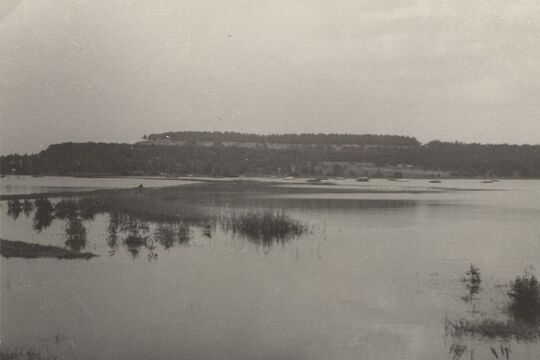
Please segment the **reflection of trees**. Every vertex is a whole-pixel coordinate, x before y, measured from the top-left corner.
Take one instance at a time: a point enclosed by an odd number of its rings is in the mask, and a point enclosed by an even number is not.
[[[105,196],[63,199],[53,204],[48,198],[39,198],[33,203],[26,200],[22,202],[16,199],[8,201],[8,215],[16,219],[22,211],[29,214],[35,209],[33,216],[33,229],[38,232],[48,227],[54,219],[64,220],[65,245],[74,251],[79,251],[87,245],[87,229],[83,221],[94,219],[97,213],[109,214],[109,222],[106,239],[110,256],[116,254],[118,247],[123,246],[135,257],[139,255],[142,248],[149,251],[148,259],[157,259],[156,244],[168,249],[176,245],[188,244],[192,237],[190,224],[210,224],[214,220],[214,225],[205,225],[204,231],[205,235],[211,237],[211,232],[215,227],[215,219],[198,208],[187,206],[182,206],[150,196],[132,196],[128,194],[124,196]],[[149,232],[155,226],[155,231]]]
[[[33,204],[30,200],[26,199],[23,202],[22,208],[25,215],[27,217],[30,215],[33,209]]]
[[[150,230],[150,223],[146,221],[142,221],[133,216],[112,212],[109,217],[109,225],[107,231],[107,243],[109,247],[109,254],[114,255],[120,243],[125,246],[128,251],[133,257],[137,257],[143,248],[148,250],[148,256],[149,260],[157,260],[156,243],[168,249],[178,244],[187,244],[191,239],[192,233],[189,227],[182,223],[162,222],[156,224],[155,230],[152,237]]]
[[[212,239],[212,232],[215,231],[215,224],[206,224],[202,227],[202,231],[203,235],[204,236],[210,239],[211,237]]]
[[[83,223],[82,219],[78,216],[72,216],[67,218],[65,227],[66,243],[65,241],[66,246],[75,251],[79,251],[86,246],[87,238],[87,231]]]
[[[191,233],[190,229],[186,225],[179,223],[161,223],[157,225],[155,233],[155,240],[160,244],[166,249],[173,247],[176,243],[181,244],[187,244],[191,239]]]
[[[30,200],[26,199],[22,202],[21,201],[17,199],[12,199],[14,200],[8,200],[7,205],[8,203],[8,216],[12,217],[15,221],[18,218],[21,212],[22,211],[27,218],[31,213],[33,209],[33,204]]]
[[[126,215],[128,216],[121,216],[120,227],[121,231],[127,234],[123,241],[124,244],[133,257],[137,257],[142,247],[147,247],[149,227],[148,223],[144,221],[140,221],[136,218],[132,216]]]
[[[15,200],[8,200],[8,216],[12,217],[15,221],[18,218],[22,210],[22,203],[17,199],[13,199]]]
[[[165,249],[171,248],[174,244],[176,240],[175,235],[175,230],[173,224],[158,224],[155,233],[155,237],[156,241],[160,243]]]
[[[109,253],[111,256],[115,254],[118,247],[118,238],[119,238],[118,234],[120,223],[120,215],[116,212],[112,212],[109,216],[109,225],[107,231],[107,236],[106,240],[109,247]]]
[[[65,226],[66,246],[75,251],[79,251],[86,246],[87,238],[87,230],[83,223],[84,217],[81,210],[80,202],[72,199],[68,199],[66,200],[61,200],[55,204],[55,217],[59,219],[65,219],[66,223]]]
[[[70,200],[62,200],[56,203],[55,206],[55,217],[61,219],[66,219],[68,218],[77,216],[78,212],[78,205],[76,201],[74,200],[68,199]]]
[[[137,257],[143,248],[147,250],[149,259],[156,259],[159,246],[168,249],[177,246],[190,244],[193,237],[192,226],[200,227],[203,237],[212,238],[219,219],[202,208],[172,200],[168,197],[156,196],[150,192],[146,193],[115,192],[104,195],[62,199],[54,204],[46,198],[36,199],[35,203],[15,201],[10,202],[10,216],[17,217],[22,210],[30,212],[35,205],[33,229],[39,232],[48,227],[55,218],[65,220],[65,245],[71,249],[78,251],[84,248],[87,242],[87,230],[84,221],[95,219],[96,214],[107,214],[109,218],[106,239],[110,256],[115,255],[120,246],[125,247],[133,257]],[[268,248],[277,243],[283,243],[304,233],[307,229],[302,224],[283,213],[276,213],[268,211],[237,214],[222,218],[221,224],[224,231],[239,235],[254,243]]]
[[[54,219],[54,208],[52,204],[49,199],[45,198],[41,198],[34,201],[35,210],[34,214],[33,223],[33,229],[38,232],[40,232],[51,224]]]
[[[99,208],[91,198],[82,198],[77,201],[78,209],[80,215],[83,220],[93,220],[95,216],[99,211]]]

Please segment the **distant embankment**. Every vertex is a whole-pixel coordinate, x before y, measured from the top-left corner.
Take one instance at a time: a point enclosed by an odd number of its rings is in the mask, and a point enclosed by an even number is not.
[[[337,176],[423,177],[428,176],[491,177],[540,177],[540,145],[492,145],[453,143],[435,141],[422,145],[414,138],[401,136],[381,135],[313,134],[258,135],[250,134],[209,132],[171,132],[145,136],[144,141],[134,144],[96,143],[66,143],[52,145],[38,154],[0,156],[0,170],[6,174],[39,174],[62,175],[100,174],[137,175],[201,175],[224,176],[253,175]]]

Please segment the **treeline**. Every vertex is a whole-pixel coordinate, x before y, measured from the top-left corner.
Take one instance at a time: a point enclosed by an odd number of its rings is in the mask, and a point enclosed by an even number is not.
[[[362,164],[374,170],[385,167],[413,168],[428,171],[438,171],[464,177],[540,177],[540,145],[489,145],[453,143],[434,141],[425,145],[409,147],[369,147],[337,149],[331,146],[322,145],[297,149],[271,149],[260,147],[249,148],[219,146],[198,146],[191,143],[181,146],[172,146],[102,143],[67,143],[52,145],[38,154],[0,156],[0,170],[5,174],[72,175],[156,175],[160,174],[183,175],[187,174],[223,176],[254,175],[298,175],[313,176],[324,175],[351,176],[362,175],[352,171]]]
[[[169,132],[158,134],[150,134],[146,138],[152,141],[164,141],[203,142],[214,142],[271,143],[302,145],[317,145],[322,144],[326,145],[330,144],[337,145],[376,145],[399,146],[418,146],[419,142],[414,137],[391,135],[381,135],[365,134],[361,135],[349,134],[276,134],[266,135],[250,134],[234,132],[211,132],[189,131],[182,131],[178,132]]]

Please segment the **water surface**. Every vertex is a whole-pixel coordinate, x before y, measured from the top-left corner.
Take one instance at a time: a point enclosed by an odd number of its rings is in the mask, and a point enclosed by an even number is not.
[[[217,220],[182,222],[143,219],[105,210],[87,217],[54,216],[36,227],[36,209],[15,215],[6,202],[1,202],[1,238],[73,248],[100,255],[90,260],[70,260],[1,258],[1,346],[42,346],[54,353],[82,359],[417,359],[495,359],[492,348],[499,354],[501,346],[511,348],[510,359],[535,359],[540,350],[538,342],[496,338],[454,337],[447,328],[448,321],[478,317],[504,319],[508,316],[501,310],[507,302],[507,283],[531,267],[535,272],[540,264],[540,181],[504,181],[487,185],[475,180],[455,180],[433,185],[422,179],[400,184],[381,180],[364,184],[346,183],[336,185],[340,190],[301,191],[303,181],[285,191],[199,190],[196,186],[161,200],[184,211],[193,205],[216,217],[268,210],[285,213],[306,226],[307,232],[290,237],[262,240],[229,231]],[[468,292],[462,280],[471,263],[481,270],[482,286],[475,303],[481,311],[473,312],[471,303],[463,300]],[[347,191],[359,187],[369,192]],[[144,239],[144,245],[132,239]],[[53,205],[62,199],[52,198]]]

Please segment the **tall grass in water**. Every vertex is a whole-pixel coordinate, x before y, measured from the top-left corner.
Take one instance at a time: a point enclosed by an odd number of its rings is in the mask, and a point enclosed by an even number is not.
[[[465,273],[466,275],[464,279],[462,280],[465,286],[468,291],[468,295],[462,298],[467,302],[471,302],[480,291],[481,290],[480,286],[482,281],[480,273],[479,268],[471,264],[469,270]]]
[[[478,321],[462,318],[455,320],[446,319],[445,328],[448,333],[454,337],[460,338],[466,336],[479,338],[496,339],[508,340],[513,339],[520,341],[535,341],[540,338],[540,329],[518,321],[512,320],[506,321],[486,318]]]
[[[19,348],[15,349],[5,349],[0,348],[0,360],[54,360],[58,358],[50,354],[47,354],[43,351],[32,348],[22,349]]]
[[[187,244],[191,241],[192,235],[191,230],[186,225],[180,224],[161,223],[157,225],[154,239],[166,249],[173,247],[176,243],[181,244]]]
[[[445,329],[452,337],[461,338],[466,336],[479,338],[496,339],[507,341],[511,339],[519,341],[538,341],[540,337],[540,285],[537,279],[533,274],[526,272],[523,276],[518,276],[508,284],[508,301],[504,311],[498,307],[497,312],[501,311],[509,317],[503,320],[490,318],[484,314],[481,319],[463,317],[456,320],[445,319]],[[463,299],[469,302],[478,292],[481,281],[479,270],[471,265],[464,282],[470,294]]]
[[[511,291],[507,294],[510,298],[510,303],[508,307],[509,314],[516,320],[532,325],[540,325],[540,286],[535,276],[529,273],[526,273],[522,276],[518,276],[510,285]]]
[[[230,231],[234,234],[238,234],[247,238],[253,242],[267,246],[277,242],[284,242],[294,237],[301,235],[307,230],[305,226],[298,221],[291,218],[283,212],[264,211],[264,212],[258,211],[254,212],[239,214],[233,214],[222,218],[221,221],[222,228],[226,231]]]

